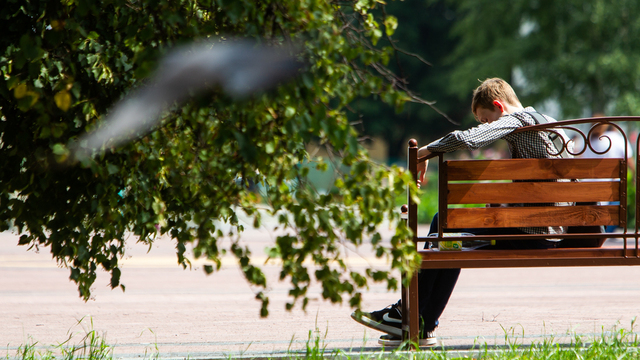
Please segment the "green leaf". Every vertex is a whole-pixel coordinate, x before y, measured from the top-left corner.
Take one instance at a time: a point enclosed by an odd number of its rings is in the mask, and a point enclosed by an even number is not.
[[[111,277],[110,284],[111,288],[114,288],[118,286],[119,284],[121,273],[120,269],[116,267],[111,270]]]
[[[398,21],[396,17],[394,16],[389,15],[384,19],[385,31],[387,36],[392,36],[394,33],[398,25]]]
[[[115,165],[110,163],[107,163],[107,170],[109,175],[113,175],[119,172],[119,170],[118,166]]]
[[[206,274],[208,275],[212,274],[214,270],[213,271],[213,266],[211,265],[204,265],[203,268]]]
[[[18,245],[25,245],[29,243],[30,241],[29,237],[26,235],[21,235],[19,240]]]
[[[289,118],[293,117],[296,113],[296,111],[294,107],[288,106],[285,110],[285,117]]]

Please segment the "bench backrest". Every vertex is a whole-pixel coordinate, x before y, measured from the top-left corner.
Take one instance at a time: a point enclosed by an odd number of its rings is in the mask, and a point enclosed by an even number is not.
[[[444,161],[440,155],[439,174],[439,193],[440,233],[450,230],[472,228],[614,225],[624,227],[626,223],[626,163],[621,159],[515,159],[493,160],[464,160]],[[607,205],[607,202],[619,202],[619,205]],[[556,203],[571,203],[561,205]]]

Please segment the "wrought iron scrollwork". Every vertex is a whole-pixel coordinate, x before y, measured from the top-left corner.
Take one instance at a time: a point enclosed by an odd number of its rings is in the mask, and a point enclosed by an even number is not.
[[[591,125],[587,133],[576,127],[554,123],[533,126],[528,128],[551,133],[550,137],[556,137],[559,141],[552,147],[547,147],[548,154],[553,157],[559,157],[564,151],[572,156],[582,156],[588,148],[593,154],[601,156],[609,152],[613,145],[613,141],[610,136],[606,135],[605,132],[615,128],[625,140],[625,160],[628,156],[627,149],[627,137],[623,129],[618,125],[612,122],[593,119],[595,120],[589,122],[584,120],[579,123],[589,123]],[[593,141],[604,141],[608,141],[604,150],[599,146],[594,146]],[[597,135],[600,130],[603,130],[599,136],[591,136],[595,133]],[[576,146],[579,142],[582,146],[580,147]],[[563,131],[567,137],[562,136]]]

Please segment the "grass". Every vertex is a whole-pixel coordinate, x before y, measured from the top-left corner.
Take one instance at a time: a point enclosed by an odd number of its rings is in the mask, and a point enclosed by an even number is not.
[[[613,359],[617,360],[628,359],[640,359],[640,338],[638,333],[634,332],[635,318],[633,319],[630,330],[614,328],[610,331],[603,331],[600,336],[589,341],[580,335],[574,334],[570,343],[557,343],[552,335],[539,342],[534,342],[529,345],[523,345],[520,338],[512,332],[505,331],[505,346],[490,346],[485,343],[481,345],[476,344],[468,348],[461,347],[457,348],[436,347],[419,351],[409,351],[397,350],[390,352],[379,351],[375,353],[350,355],[346,354],[332,354],[332,358],[352,359],[354,358],[372,360],[376,359],[411,360],[455,360],[459,359],[508,360],[518,359],[533,360],[588,360]]]
[[[78,342],[75,336],[78,334],[69,330],[67,334],[67,339],[56,345],[42,346],[30,336],[27,343],[18,347],[14,356],[10,356],[8,350],[5,360],[109,360],[116,359],[114,352],[115,347],[107,343],[105,335],[99,333],[93,329],[93,319],[89,320],[88,327],[85,327],[85,318],[81,318],[76,325],[82,327],[83,332]],[[156,345],[153,350],[145,349],[145,353],[140,356],[141,359],[157,360],[159,357],[159,352]]]
[[[325,341],[327,333],[318,330],[310,331],[304,351],[289,351],[287,355],[276,359],[299,360],[322,360],[326,359],[365,360],[432,360],[478,359],[495,360],[510,360],[514,359],[537,360],[568,360],[633,359],[640,360],[640,341],[639,334],[634,332],[635,318],[629,330],[615,327],[609,331],[603,331],[601,335],[588,340],[582,336],[573,334],[569,343],[558,343],[552,335],[539,342],[523,345],[523,339],[511,331],[505,330],[505,346],[490,346],[486,344],[475,344],[469,347],[446,348],[441,346],[417,351],[408,351],[395,349],[363,349],[359,350],[328,349]],[[78,344],[72,344],[72,335],[64,342],[44,350],[38,350],[37,343],[32,340],[17,349],[15,356],[6,355],[5,360],[106,360],[118,359],[114,354],[114,347],[107,344],[105,338],[91,329],[85,329],[85,333]],[[139,359],[163,359],[162,355],[157,351],[153,354],[140,354]],[[241,355],[228,357],[224,360],[241,359],[255,359],[257,356],[245,357]],[[258,359],[273,359],[267,355]]]
[[[477,350],[478,358],[495,360],[504,359],[555,359],[559,360],[570,359],[640,359],[640,354],[639,350],[640,342],[638,334],[633,332],[635,318],[631,325],[631,330],[613,328],[610,332],[603,331],[599,338],[595,338],[588,342],[581,336],[574,334],[570,343],[562,344],[555,342],[552,336],[544,339],[543,341],[524,346],[518,343],[518,338],[505,333],[505,347],[495,350],[491,350],[485,345]]]
[[[38,350],[38,342],[30,338],[27,343],[18,347],[15,358],[7,355],[6,359],[37,360],[71,360],[76,359],[99,360],[108,360],[113,359],[113,347],[108,345],[104,336],[97,333],[93,328],[93,321],[91,320],[89,330],[85,329],[85,332],[79,342],[73,344],[74,337],[74,333],[68,333],[68,338],[60,344],[48,346],[45,350]],[[78,325],[83,325],[83,319],[78,320]]]

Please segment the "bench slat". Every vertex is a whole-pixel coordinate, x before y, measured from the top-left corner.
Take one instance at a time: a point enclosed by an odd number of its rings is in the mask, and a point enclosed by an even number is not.
[[[431,261],[461,259],[467,260],[474,259],[508,259],[512,258],[517,259],[540,258],[589,258],[624,257],[624,250],[621,248],[611,248],[604,247],[600,248],[561,248],[539,249],[507,250],[448,251],[419,251],[423,259]],[[627,251],[628,255],[632,255],[632,252],[636,249],[631,249]]]
[[[448,204],[480,204],[495,203],[499,204],[510,203],[538,203],[571,202],[619,201],[619,191],[620,185],[619,181],[603,181],[601,182],[581,182],[577,183],[565,182],[527,182],[505,183],[460,183],[447,185],[449,189],[447,200]]]
[[[622,159],[600,159],[574,158],[572,159],[512,159],[490,160],[455,160],[446,162],[449,181],[482,180],[519,180],[542,179],[583,179],[620,178],[620,163]]]
[[[511,259],[497,260],[493,259],[481,260],[470,259],[463,262],[460,260],[439,260],[433,261],[431,260],[424,262],[422,268],[433,268],[437,269],[450,268],[484,268],[535,267],[588,266],[621,266],[640,265],[640,258],[593,258],[575,259],[542,258],[538,259]]]
[[[422,268],[459,268],[461,265],[460,261],[464,261],[464,267],[516,267],[539,266],[583,266],[606,265],[640,265],[640,258],[635,256],[635,249],[629,249],[626,253],[628,257],[624,257],[624,249],[618,248],[573,248],[569,249],[545,249],[513,250],[489,250],[467,251],[422,251]]]
[[[466,208],[448,209],[446,229],[458,229],[504,227],[535,227],[558,226],[581,226],[604,225],[619,225],[619,206],[612,205],[600,206],[554,206],[524,207]]]

